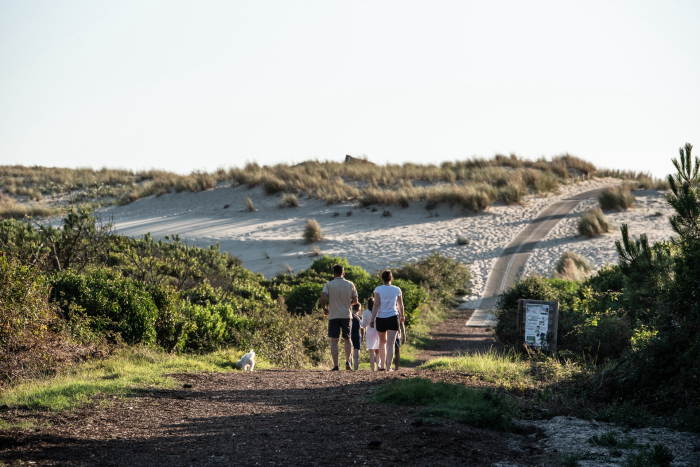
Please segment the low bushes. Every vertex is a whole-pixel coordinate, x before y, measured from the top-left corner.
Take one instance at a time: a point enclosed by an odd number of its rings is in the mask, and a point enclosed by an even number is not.
[[[456,296],[469,294],[469,282],[472,276],[467,266],[452,258],[443,255],[438,252],[434,252],[429,255],[417,261],[409,263],[404,263],[392,272],[396,279],[406,279],[425,288],[433,298],[438,299],[449,305],[454,304]]]
[[[49,285],[36,268],[20,264],[17,260],[9,259],[0,254],[0,378],[10,382],[23,377],[31,377],[52,366],[51,358],[44,349],[52,334],[50,328],[56,319],[56,309],[48,300]]]
[[[102,269],[89,274],[80,274],[72,270],[65,271],[57,274],[51,278],[52,296],[66,314],[70,313],[70,306],[76,305],[89,316],[95,319],[95,325],[100,331],[117,333],[123,341],[132,344],[144,343],[149,344],[156,342],[156,321],[158,317],[158,310],[144,283],[123,277],[120,273]]]
[[[620,270],[612,268],[605,273],[608,277],[602,279],[594,277],[582,283],[574,281],[554,278],[549,279],[534,275],[523,278],[500,295],[496,307],[497,324],[495,328],[496,338],[508,347],[514,346],[517,339],[517,299],[559,301],[558,351],[601,361],[618,358],[629,348],[633,330],[632,323],[623,310],[619,310],[619,303],[610,299],[610,289],[600,290],[600,286],[612,286],[616,283],[612,276],[620,276]],[[616,308],[610,309],[613,304]]]
[[[596,208],[584,212],[580,217],[577,224],[577,228],[579,235],[585,235],[590,238],[609,232],[610,228],[610,224],[607,218],[600,208]]]
[[[629,187],[625,186],[618,186],[604,189],[598,196],[597,198],[600,205],[603,210],[614,210],[623,211],[635,206],[635,201],[634,197],[631,193]]]

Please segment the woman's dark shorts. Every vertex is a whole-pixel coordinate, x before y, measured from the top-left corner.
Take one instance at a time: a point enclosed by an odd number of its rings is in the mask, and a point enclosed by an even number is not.
[[[360,325],[360,321],[354,318],[352,319],[351,340],[354,349],[361,349],[361,342]]]
[[[339,338],[342,330],[342,334],[343,338],[350,338],[350,319],[330,319],[328,322],[328,338]]]
[[[378,332],[397,331],[399,330],[399,319],[398,315],[393,315],[395,316],[384,318],[378,318],[380,317],[375,318],[375,322],[376,328]]]

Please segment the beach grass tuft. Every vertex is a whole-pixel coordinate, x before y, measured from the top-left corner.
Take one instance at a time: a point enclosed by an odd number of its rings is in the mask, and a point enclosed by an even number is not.
[[[553,277],[577,281],[583,280],[593,273],[593,269],[587,259],[579,254],[570,251],[566,251],[556,262]]]
[[[610,224],[607,218],[600,208],[594,208],[583,213],[578,220],[577,224],[577,228],[579,235],[584,235],[590,238],[609,232],[610,228]]]
[[[305,228],[303,233],[303,237],[306,243],[311,243],[323,241],[324,237],[320,226],[318,222],[314,219],[308,219],[306,223]]]
[[[635,197],[632,195],[628,186],[618,186],[604,189],[597,197],[600,205],[603,210],[612,210],[623,211],[635,206]]]

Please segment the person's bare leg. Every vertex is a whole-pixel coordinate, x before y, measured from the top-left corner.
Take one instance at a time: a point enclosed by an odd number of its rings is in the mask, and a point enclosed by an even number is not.
[[[400,361],[400,347],[394,346],[394,360],[395,370],[397,370],[399,369]]]
[[[351,358],[352,346],[351,341],[350,343],[350,338],[346,338],[344,339],[345,343],[345,348],[346,362],[349,363]]]
[[[353,366],[355,371],[357,371],[359,366],[359,354],[360,350],[358,349],[354,349],[354,364]]]
[[[391,367],[394,354],[394,345],[396,337],[397,331],[388,330],[385,334],[385,343],[390,343],[385,346],[386,352],[385,368],[389,371],[392,371]]]
[[[386,354],[387,332],[378,332],[379,338],[378,361],[377,365],[379,370],[386,368],[385,364],[386,358]]]
[[[376,353],[378,351],[374,350],[369,350],[370,362],[371,371],[373,372],[375,371]]]
[[[334,364],[335,367],[338,367],[338,361],[339,353],[338,344],[339,338],[331,338],[331,351],[332,357]]]

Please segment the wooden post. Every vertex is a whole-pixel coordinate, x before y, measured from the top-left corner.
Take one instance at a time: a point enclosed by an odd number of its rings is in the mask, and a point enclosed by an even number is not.
[[[536,348],[552,353],[556,353],[557,347],[558,314],[558,302],[554,301],[546,301],[523,299],[518,299],[517,332],[516,347],[521,350],[525,347]],[[531,333],[534,325],[535,316],[530,316],[531,320],[531,325],[528,329],[527,321],[528,315],[528,304],[531,315],[537,311],[543,317],[546,312],[547,316],[547,326],[546,333],[541,333],[533,339],[533,335],[529,336],[530,341],[526,337],[529,328]],[[546,336],[539,346],[542,334]]]

